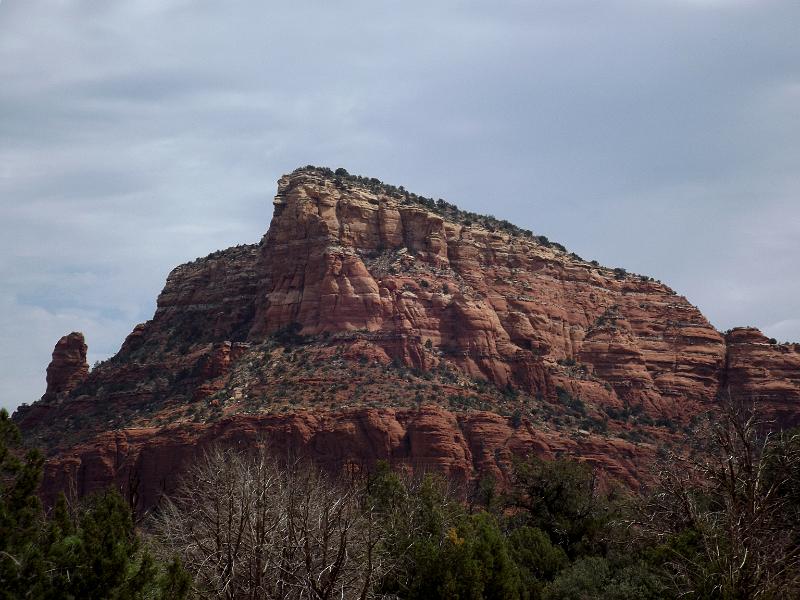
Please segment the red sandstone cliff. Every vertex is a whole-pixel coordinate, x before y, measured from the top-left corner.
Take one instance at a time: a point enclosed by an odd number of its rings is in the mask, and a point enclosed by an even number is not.
[[[725,385],[733,394],[752,399],[766,417],[785,427],[800,425],[800,344],[776,344],[774,340],[769,340],[756,328],[736,328],[725,335],[727,351],[726,366],[724,371]]]
[[[176,268],[168,278],[153,319],[133,329],[117,355],[87,375],[77,367],[75,341],[53,354],[53,392],[15,417],[31,438],[58,456],[47,471],[51,487],[71,482],[83,492],[139,472],[149,490],[200,445],[241,435],[251,441],[262,435],[306,452],[323,462],[368,462],[385,456],[398,463],[429,466],[467,478],[480,471],[501,472],[511,453],[570,451],[592,460],[617,477],[631,484],[659,445],[681,441],[692,418],[712,407],[721,390],[758,399],[765,411],[785,425],[797,423],[800,411],[800,347],[771,344],[754,329],[735,330],[723,337],[688,301],[657,281],[588,262],[528,232],[379,184],[307,167],[280,179],[272,223],[260,244],[235,247]]]
[[[66,397],[88,377],[89,367],[86,360],[87,354],[87,347],[82,332],[73,332],[62,337],[56,345],[52,354],[52,360],[48,366],[46,375],[47,387],[43,398],[45,401],[62,400]]]
[[[161,494],[175,488],[176,476],[187,463],[215,443],[231,444],[243,448],[265,445],[280,455],[308,456],[329,470],[370,468],[378,460],[386,460],[396,468],[410,470],[429,470],[442,473],[456,482],[467,483],[477,471],[503,479],[513,454],[535,453],[548,459],[566,453],[581,455],[622,482],[635,486],[637,473],[652,462],[652,448],[638,448],[628,441],[537,430],[528,423],[514,428],[507,418],[488,412],[453,413],[433,406],[420,409],[360,409],[335,413],[300,410],[290,415],[237,415],[209,424],[182,423],[159,429],[131,429],[104,433],[70,451],[59,454],[48,466],[44,486],[51,501],[56,490],[67,489],[81,495],[114,483],[124,490],[135,490],[140,507],[154,506]]]

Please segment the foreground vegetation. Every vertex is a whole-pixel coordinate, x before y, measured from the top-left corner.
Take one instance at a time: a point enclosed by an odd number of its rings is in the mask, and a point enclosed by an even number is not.
[[[6,414],[0,412],[0,598],[113,598],[450,599],[625,599],[672,598],[767,599],[800,598],[800,435],[767,436],[744,412],[728,404],[715,423],[709,423],[694,451],[664,457],[655,489],[637,497],[600,481],[589,465],[563,458],[548,462],[530,456],[515,463],[503,489],[487,478],[468,491],[431,474],[413,478],[380,464],[368,475],[356,474],[333,479],[303,461],[278,460],[263,449],[243,452],[217,447],[192,466],[174,493],[136,527],[129,508],[118,492],[107,492],[73,508],[62,498],[46,515],[35,495],[44,462],[35,450],[22,455],[18,433]]]
[[[28,598],[35,599],[108,599],[131,600],[139,598],[177,600],[188,597],[191,587],[191,579],[176,559],[165,565],[157,565],[152,553],[143,543],[135,530],[131,510],[118,491],[111,490],[91,498],[79,506],[68,506],[64,494],[60,496],[54,508],[46,515],[36,494],[41,481],[44,459],[38,450],[22,451],[19,431],[4,410],[0,410],[0,599]]]

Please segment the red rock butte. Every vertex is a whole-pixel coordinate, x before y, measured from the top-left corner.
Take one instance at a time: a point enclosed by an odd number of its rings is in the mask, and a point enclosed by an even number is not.
[[[174,269],[169,275],[152,320],[136,326],[115,356],[88,372],[83,335],[74,332],[58,341],[47,374],[47,392],[36,404],[20,408],[14,417],[30,440],[49,451],[44,495],[65,489],[84,494],[113,483],[135,492],[142,507],[151,505],[172,486],[185,463],[213,443],[266,444],[279,451],[307,455],[331,469],[368,467],[383,459],[399,468],[435,470],[468,482],[483,474],[505,478],[512,455],[575,455],[596,465],[610,477],[632,486],[644,480],[659,446],[684,443],[698,417],[715,407],[721,393],[748,399],[779,428],[800,423],[800,344],[778,344],[749,327],[720,334],[692,304],[660,282],[584,260],[543,236],[369,179],[309,166],[280,178],[271,225],[260,243],[222,250]]]

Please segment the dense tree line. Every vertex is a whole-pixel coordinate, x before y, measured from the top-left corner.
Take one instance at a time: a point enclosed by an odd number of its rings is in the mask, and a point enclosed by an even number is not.
[[[34,494],[41,478],[42,458],[35,450],[23,454],[15,426],[0,412],[0,596],[7,598],[94,598],[359,599],[546,600],[700,598],[728,600],[800,598],[800,434],[771,435],[744,411],[729,404],[697,435],[694,450],[664,455],[652,491],[636,495],[601,481],[588,464],[565,458],[547,461],[532,457],[517,459],[503,487],[486,478],[467,491],[431,473],[412,477],[380,463],[370,472],[331,477],[307,462],[279,460],[263,449],[214,448],[187,471],[176,491],[156,508],[137,532],[128,506],[117,492],[108,492],[72,508],[63,499],[46,515]]]
[[[54,508],[46,514],[36,493],[41,480],[44,458],[38,450],[23,450],[19,432],[5,410],[0,410],[0,599],[68,600],[97,599],[131,600],[146,599],[180,600],[189,596],[192,580],[176,559],[158,566],[151,551],[145,547],[135,529],[131,511],[119,492],[111,490],[88,499],[79,505],[69,506],[62,493]]]
[[[282,463],[263,451],[247,453],[218,449],[197,464],[154,521],[155,535],[167,553],[178,553],[194,576],[198,596],[213,598],[346,598],[547,600],[693,598],[799,598],[800,574],[800,438],[796,435],[767,436],[744,412],[727,407],[727,412],[699,433],[695,451],[665,456],[655,490],[639,496],[600,483],[590,465],[567,459],[545,461],[532,456],[515,462],[510,482],[502,489],[485,479],[468,495],[432,473],[412,479],[379,464],[369,476],[332,479],[303,462]]]

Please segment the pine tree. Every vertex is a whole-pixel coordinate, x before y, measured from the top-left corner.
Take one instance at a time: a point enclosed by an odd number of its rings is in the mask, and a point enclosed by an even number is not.
[[[36,543],[40,526],[41,504],[35,494],[41,479],[44,458],[38,450],[22,451],[20,433],[5,409],[0,409],[0,598],[17,598],[28,592],[43,575],[44,567],[40,548]]]
[[[0,599],[25,598],[48,600],[95,599],[124,600],[181,600],[187,597],[190,590],[190,578],[176,559],[164,569],[158,568],[150,552],[143,545],[135,529],[131,511],[117,490],[109,490],[91,499],[81,508],[71,512],[64,496],[60,495],[49,516],[45,515],[36,493],[42,477],[44,458],[37,450],[23,451],[19,431],[4,410],[0,410]]]

